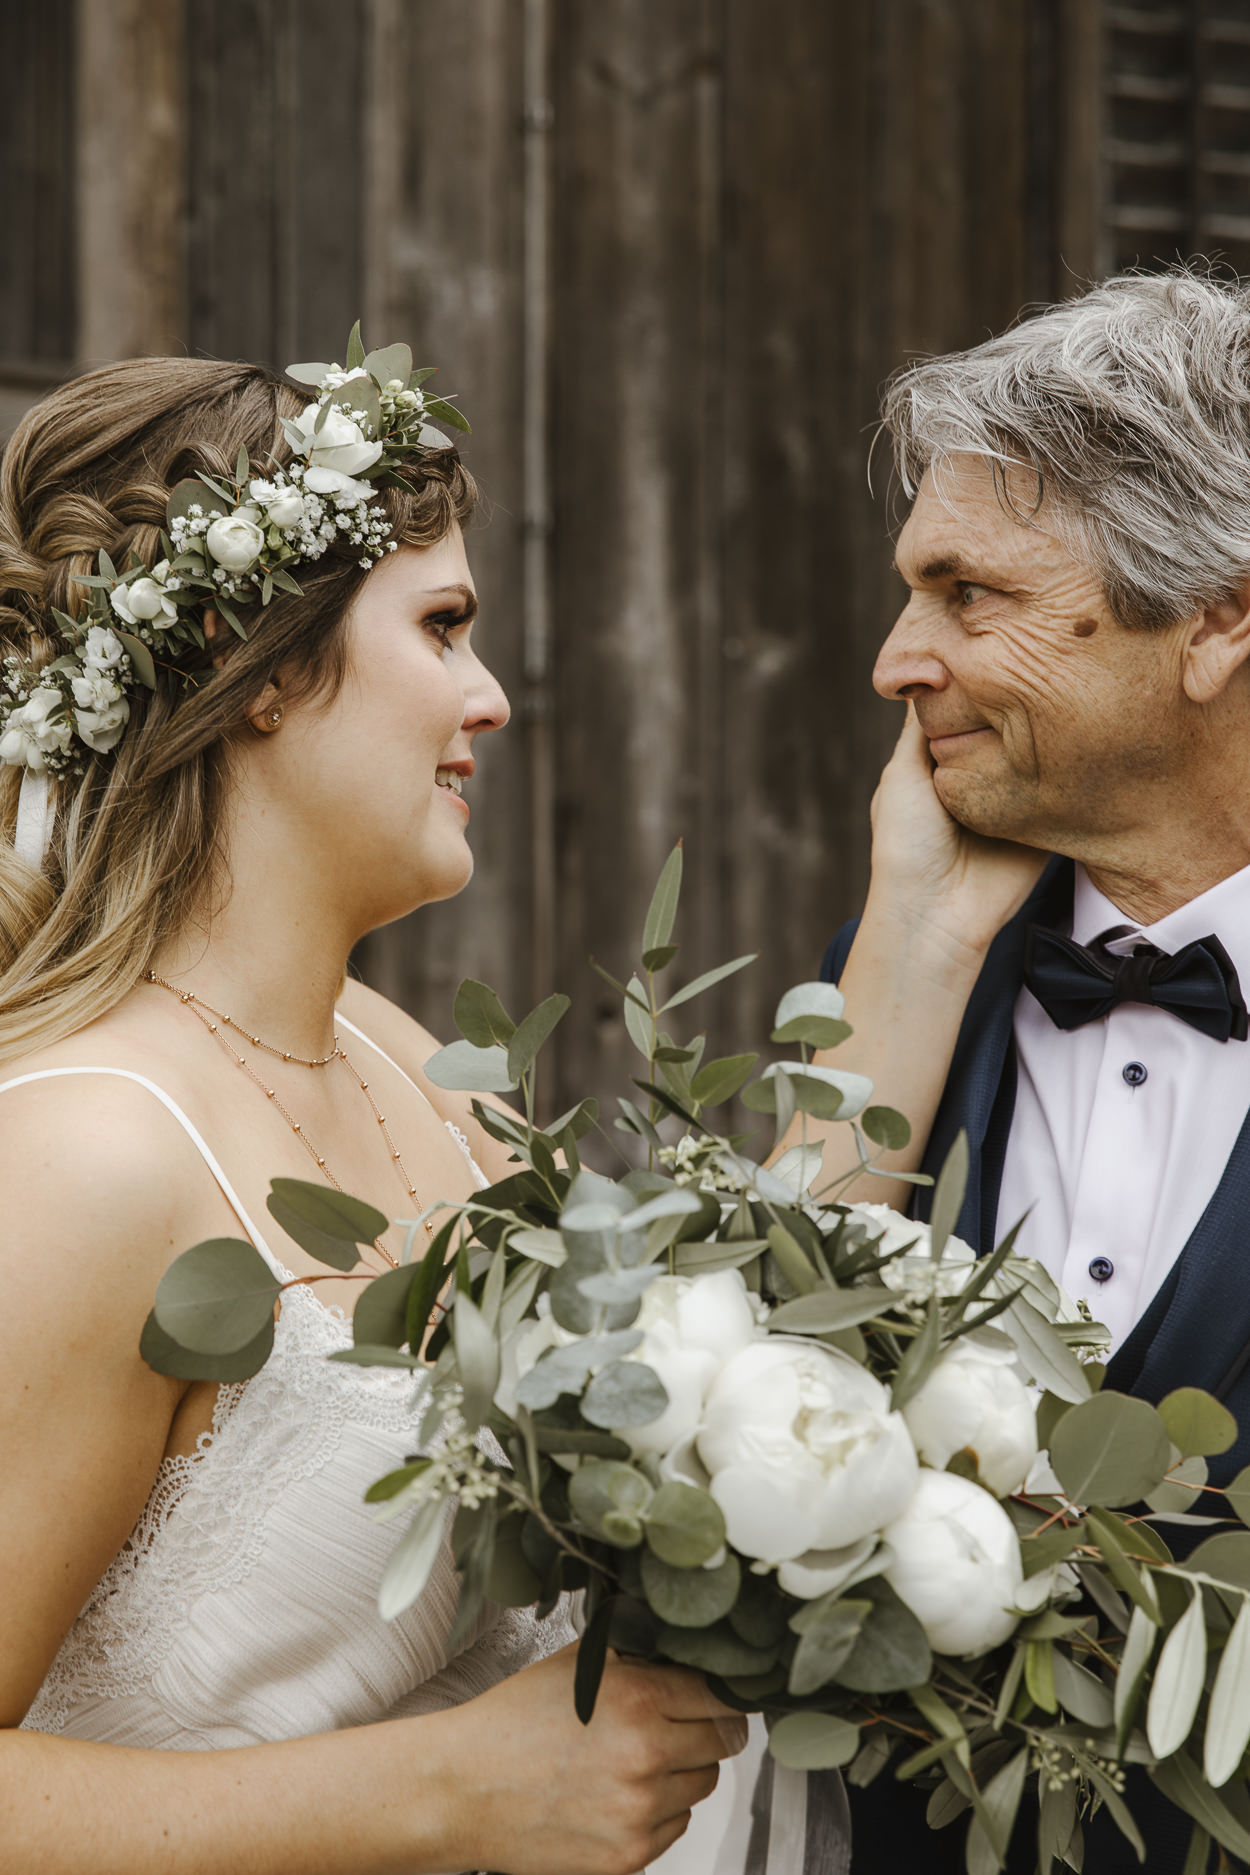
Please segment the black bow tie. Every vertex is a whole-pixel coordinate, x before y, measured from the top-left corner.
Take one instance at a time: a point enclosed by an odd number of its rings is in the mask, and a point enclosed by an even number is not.
[[[1202,1033],[1221,1042],[1248,1039],[1248,1017],[1236,970],[1220,941],[1212,935],[1188,944],[1171,956],[1145,941],[1127,957],[1110,954],[1107,943],[1130,933],[1132,926],[1113,927],[1085,946],[1040,926],[1029,926],[1026,937],[1025,982],[1057,1027],[1069,1032],[1103,1016],[1122,1003],[1138,1003],[1165,1009]]]

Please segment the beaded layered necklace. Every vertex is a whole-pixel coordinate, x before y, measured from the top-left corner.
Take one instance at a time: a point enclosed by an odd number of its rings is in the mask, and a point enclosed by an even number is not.
[[[345,1189],[303,1128],[275,1091],[222,1031],[229,1029],[244,1037],[253,1047],[288,1063],[314,1069],[324,1069],[339,1059],[357,1083],[382,1134],[391,1161],[409,1199],[414,1201],[419,1211],[424,1208],[366,1079],[361,1076],[342,1048],[336,1031],[333,1050],[323,1057],[303,1057],[270,1044],[226,1014],[211,1007],[193,992],[183,990],[148,968],[141,979],[174,995],[215,1039],[235,1065],[241,1069],[275,1107],[331,1186],[342,1193]],[[396,1261],[378,1240],[372,1245],[391,1267],[397,1267]],[[433,1236],[433,1224],[427,1220],[424,1227],[428,1236]]]

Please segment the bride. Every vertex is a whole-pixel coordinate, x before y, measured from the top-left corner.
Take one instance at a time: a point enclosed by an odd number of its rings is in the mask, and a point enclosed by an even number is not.
[[[411,1382],[333,1362],[359,1282],[330,1274],[265,1218],[271,1178],[317,1178],[408,1217],[513,1169],[459,1097],[424,1081],[434,1038],[346,974],[345,961],[362,934],[464,887],[473,868],[466,837],[476,741],[506,725],[508,702],[476,653],[473,584],[462,539],[477,493],[456,452],[418,421],[425,399],[391,347],[378,385],[335,369],[308,395],[265,369],[199,360],[141,359],[101,369],[53,393],[29,413],[6,450],[0,482],[0,1168],[7,1331],[0,1399],[0,1802],[6,1869],[22,1875],[416,1874],[486,1868],[522,1875],[632,1875],[675,1845],[747,1731],[692,1672],[611,1661],[591,1726],[574,1718],[572,1630],[563,1609],[543,1623],[493,1608],[469,1634],[455,1632],[456,1574],[446,1551],[414,1608],[384,1624],[376,1600],[394,1534],[371,1520],[360,1491],[412,1446]],[[1032,881],[941,814],[915,728],[906,731],[878,799],[873,893],[845,981],[856,1019],[856,1065],[922,1123],[936,1104],[976,957]],[[139,1341],[161,1273],[192,1242],[245,1235],[286,1282],[270,1360],[245,1386],[165,1377],[142,1360]],[[725,1825],[711,1823],[664,1867],[710,1874]],[[754,1772],[726,1790],[734,1842],[749,1834]],[[392,1228],[365,1255],[374,1272],[398,1259],[403,1234]],[[831,1875],[810,1827],[797,1865]]]
[[[0,1709],[0,1831],[13,1875],[103,1875],[505,1870],[521,1875],[628,1875],[676,1840],[745,1730],[692,1673],[612,1662],[592,1727],[573,1716],[571,1628],[563,1611],[542,1625],[498,1610],[454,1640],[455,1579],[449,1554],[409,1615],[384,1624],[375,1597],[394,1533],[371,1522],[360,1491],[412,1442],[408,1383],[325,1360],[350,1334],[323,1299],[351,1307],[351,1280],[286,1291],[269,1365],[245,1387],[165,1378],[140,1358],[139,1337],[163,1268],[190,1242],[244,1235],[289,1278],[327,1273],[264,1218],[270,1178],[320,1176],[396,1215],[505,1174],[504,1151],[475,1126],[466,1102],[422,1082],[432,1037],[344,972],[362,933],[461,889],[471,874],[465,794],[478,738],[504,727],[509,705],[473,644],[474,590],[461,539],[476,489],[452,448],[405,452],[403,486],[359,481],[305,459],[300,531],[277,523],[298,506],[289,435],[307,400],[264,368],[161,358],[108,366],[56,391],[29,413],[6,451],[0,495],[3,816],[0,868],[0,1155],[7,1332],[0,1392]],[[232,477],[241,446],[273,481],[218,536],[221,604],[197,604],[161,556],[170,490],[185,477]],[[294,569],[250,615],[246,641],[224,624],[249,525]],[[372,557],[340,517],[399,543]],[[368,1256],[376,1269],[400,1255],[394,1230]],[[106,553],[120,584],[84,588]],[[325,454],[350,420],[332,415],[319,440]],[[156,687],[134,680],[148,645]]]

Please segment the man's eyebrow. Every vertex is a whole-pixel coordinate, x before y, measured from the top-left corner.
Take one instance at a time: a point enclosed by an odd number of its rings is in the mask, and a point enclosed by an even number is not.
[[[933,557],[920,565],[916,573],[917,582],[924,584],[934,583],[946,579],[966,580],[970,583],[979,583],[1000,588],[1004,583],[1001,577],[985,566],[953,552]],[[896,557],[892,563],[893,570],[902,574]]]
[[[458,584],[442,588],[430,589],[423,595],[425,599],[434,601],[453,600],[459,604],[462,620],[466,622],[472,620],[478,612],[479,604],[476,593],[469,587]]]

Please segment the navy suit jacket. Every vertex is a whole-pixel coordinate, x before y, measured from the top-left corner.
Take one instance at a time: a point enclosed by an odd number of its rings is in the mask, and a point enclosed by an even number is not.
[[[1221,1180],[1161,1289],[1109,1366],[1106,1385],[1156,1401],[1180,1385],[1201,1386],[1223,1399],[1240,1424],[1233,1450],[1211,1462],[1212,1481],[1225,1484],[1250,1462],[1250,1117],[1243,1124]],[[1069,860],[1051,860],[1024,908],[996,937],[970,999],[921,1169],[936,1176],[961,1127],[968,1134],[970,1173],[957,1233],[981,1255],[992,1248],[1016,1220],[997,1216],[1003,1166],[1017,1087],[1012,1015],[1023,978],[1025,931],[1030,923],[1063,927],[1072,910],[1073,868]],[[937,1875],[962,1870],[961,1829],[927,1836],[921,1795],[893,1782],[888,1773],[866,1791],[853,1793],[854,1875],[892,1875],[909,1866]],[[1129,1792],[1149,1847],[1146,1875],[1180,1875],[1189,1838],[1189,1822],[1158,1804],[1152,1787]],[[1086,1867],[1094,1875],[1141,1875],[1141,1864],[1102,1815],[1087,1832]],[[839,980],[858,926],[850,923],[832,940],[821,969],[823,980]],[[1033,1870],[1030,1847],[1014,1843],[1009,1872]],[[919,1187],[913,1209],[926,1218],[930,1192]],[[1247,1055],[1247,1101],[1250,1106],[1250,1059]]]

